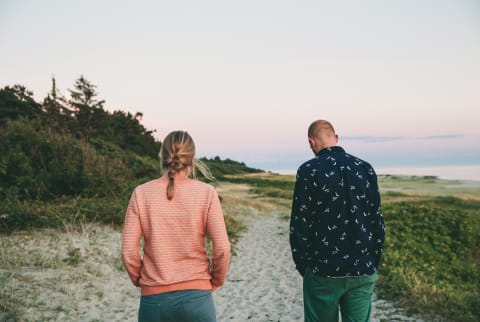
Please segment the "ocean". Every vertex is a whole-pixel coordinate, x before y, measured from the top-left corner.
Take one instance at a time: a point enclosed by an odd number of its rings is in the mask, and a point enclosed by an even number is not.
[[[475,165],[446,165],[438,166],[440,165],[428,166],[408,166],[386,167],[374,167],[378,175],[384,175],[388,174],[393,175],[422,176],[435,176],[441,179],[454,180],[480,181],[480,163]],[[295,174],[297,169],[275,169],[271,172],[282,174]]]
[[[437,165],[433,166],[424,166],[392,167],[380,167],[376,168],[377,174],[404,175],[427,176],[435,176],[441,179],[454,180],[459,180],[480,181],[480,165],[448,165],[440,166]]]

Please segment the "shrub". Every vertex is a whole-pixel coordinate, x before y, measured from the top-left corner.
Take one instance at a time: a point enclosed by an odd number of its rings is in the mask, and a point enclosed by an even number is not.
[[[479,217],[480,201],[466,201],[452,197],[441,197],[417,202],[384,204],[383,209],[387,230],[384,255],[380,269],[379,290],[380,295],[397,300],[418,312],[434,314],[460,321],[477,321],[480,317],[480,265],[478,258],[480,247],[480,224]]]
[[[50,200],[63,196],[84,196],[88,197],[97,196],[103,197],[118,193],[123,182],[140,177],[151,177],[159,173],[154,161],[148,158],[139,156],[131,152],[121,150],[118,146],[97,139],[94,144],[80,140],[66,134],[59,134],[42,128],[38,120],[30,120],[22,119],[17,121],[9,121],[0,131],[0,140],[2,144],[0,148],[0,182],[4,194],[11,189],[15,190],[14,196],[23,200]]]

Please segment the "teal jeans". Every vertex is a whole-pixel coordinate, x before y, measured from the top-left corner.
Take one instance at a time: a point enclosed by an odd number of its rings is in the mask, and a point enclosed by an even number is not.
[[[371,307],[371,300],[375,284],[377,278],[377,274],[357,277],[352,277],[332,278],[315,276],[311,270],[307,268],[303,282],[304,310],[305,318],[305,322],[337,322],[339,317],[339,309],[342,318],[342,322],[366,322],[370,321]]]
[[[164,293],[145,296],[141,296],[138,320],[140,322],[216,322],[216,314],[215,307],[211,291],[203,290],[184,290],[180,291],[175,291]]]

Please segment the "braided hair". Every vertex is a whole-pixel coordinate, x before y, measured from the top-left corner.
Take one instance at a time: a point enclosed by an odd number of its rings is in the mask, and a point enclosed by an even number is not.
[[[168,200],[172,200],[175,193],[175,173],[186,170],[188,174],[195,176],[195,169],[197,168],[205,178],[212,180],[214,179],[207,167],[199,160],[195,159],[195,145],[191,136],[185,131],[173,131],[167,135],[162,143],[162,146],[159,154],[162,170],[167,173],[169,181],[167,189],[167,196]]]

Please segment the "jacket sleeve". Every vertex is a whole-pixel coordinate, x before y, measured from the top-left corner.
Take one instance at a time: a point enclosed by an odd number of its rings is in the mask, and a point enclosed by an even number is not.
[[[139,253],[140,241],[142,233],[140,221],[139,212],[135,190],[129,202],[129,204],[126,211],[124,227],[122,238],[122,257],[123,263],[133,284],[138,287],[139,286],[140,272],[142,261]]]
[[[308,236],[310,236],[311,226],[311,215],[312,199],[310,195],[311,193],[311,187],[307,178],[301,174],[300,169],[297,173],[293,199],[291,212],[290,227],[290,243],[292,255],[296,268],[303,277],[307,265],[308,247]]]
[[[217,192],[212,186],[210,199],[211,201],[207,216],[207,233],[212,242],[212,262],[211,277],[212,289],[214,290],[224,284],[229,266],[230,258],[230,243],[228,237],[223,214]]]

